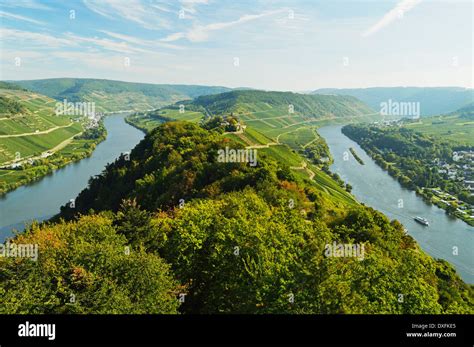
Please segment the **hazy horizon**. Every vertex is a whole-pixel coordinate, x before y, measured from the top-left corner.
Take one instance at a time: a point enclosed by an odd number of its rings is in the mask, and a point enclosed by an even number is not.
[[[197,84],[177,83],[143,82],[136,81],[130,80],[124,80],[103,78],[89,77],[74,77],[64,76],[62,77],[43,78],[35,79],[5,79],[0,81],[6,82],[29,81],[41,80],[58,79],[82,79],[103,80],[120,82],[131,83],[153,84],[156,85],[193,85],[200,86],[217,87],[221,87],[233,89],[250,89],[268,91],[290,92],[299,93],[305,93],[314,91],[318,90],[329,89],[361,89],[384,88],[451,88],[470,89],[474,89],[474,87],[468,87],[451,85],[429,86],[420,86],[410,85],[404,86],[400,85],[390,86],[381,85],[377,86],[359,87],[323,87],[307,90],[302,90],[266,89],[246,86],[242,86],[232,87],[227,85],[207,84]]]

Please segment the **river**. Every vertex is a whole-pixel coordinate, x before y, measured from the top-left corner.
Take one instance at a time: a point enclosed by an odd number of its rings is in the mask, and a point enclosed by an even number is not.
[[[331,171],[338,173],[343,180],[353,186],[352,193],[359,201],[380,211],[392,219],[397,219],[404,225],[410,235],[415,238],[423,250],[435,258],[440,258],[446,260],[454,266],[465,282],[474,284],[474,228],[462,221],[449,216],[441,209],[425,202],[412,191],[404,188],[393,178],[376,164],[357,143],[345,136],[341,131],[341,126],[326,126],[318,129],[319,134],[325,139],[335,162],[331,165]],[[429,227],[422,226],[413,220],[413,216],[423,216],[431,223]],[[360,165],[349,152],[350,147],[354,148],[359,157],[364,161],[365,165]],[[343,153],[348,152],[348,156]]]
[[[33,220],[43,221],[58,213],[61,206],[73,199],[87,186],[90,177],[101,173],[107,164],[112,162],[122,153],[130,151],[144,137],[144,133],[124,122],[125,114],[105,116],[104,123],[107,130],[107,139],[98,145],[90,157],[68,165],[33,183],[20,187],[0,198],[0,242],[4,242],[6,237],[11,236],[13,229],[24,230],[25,223],[29,223]]]

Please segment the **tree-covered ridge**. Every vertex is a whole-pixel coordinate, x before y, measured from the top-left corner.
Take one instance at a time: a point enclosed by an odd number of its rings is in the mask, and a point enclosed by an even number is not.
[[[107,167],[104,173],[91,181],[89,188],[82,192],[76,202],[77,209],[63,209],[62,216],[71,220],[34,226],[13,240],[18,244],[38,244],[39,250],[38,261],[0,257],[0,309],[2,313],[201,313],[302,313],[319,314],[344,313],[473,313],[474,301],[473,289],[464,283],[448,263],[434,260],[423,252],[397,221],[391,221],[379,212],[361,205],[336,206],[329,195],[304,182],[298,180],[284,167],[270,157],[259,157],[256,168],[244,163],[215,162],[215,150],[223,145],[238,146],[218,134],[190,123],[172,122],[162,125],[150,133],[132,152],[128,161],[123,157]],[[364,244],[363,257],[347,257],[327,256],[326,247],[333,244]]]
[[[0,89],[20,90],[24,90],[22,91],[26,90],[20,86],[13,83],[2,81],[0,81]]]
[[[270,108],[279,109],[277,108],[286,109],[288,113],[304,114],[305,116],[320,117],[350,117],[374,113],[370,108],[355,98],[348,96],[311,95],[288,92],[271,92],[255,90],[237,90],[213,95],[204,95],[199,97],[192,101],[185,102],[184,105],[196,108],[202,108],[212,114],[258,112]]]
[[[147,110],[155,108],[181,100],[193,98],[205,94],[219,93],[230,90],[229,88],[215,86],[183,85],[153,84],[147,83],[138,83],[97,79],[65,78],[58,78],[54,79],[16,81],[15,83],[30,90],[38,92],[60,101],[66,99],[70,102],[95,102],[96,111],[109,112],[125,110]]]

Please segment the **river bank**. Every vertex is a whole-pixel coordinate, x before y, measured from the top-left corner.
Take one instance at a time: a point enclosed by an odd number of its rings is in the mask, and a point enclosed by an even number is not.
[[[70,164],[58,169],[36,181],[18,188],[0,197],[0,242],[4,241],[6,237],[10,236],[14,229],[20,231],[33,220],[43,221],[48,219],[59,212],[60,207],[76,197],[87,185],[90,177],[101,173],[107,164],[112,162],[121,154],[129,151],[144,137],[144,133],[124,121],[126,114],[106,116],[104,120],[104,126],[108,133],[107,138],[98,145],[89,157]]]
[[[330,167],[331,171],[335,172],[347,183],[353,187],[352,194],[361,202],[382,212],[392,219],[397,219],[404,225],[410,235],[418,242],[422,249],[435,258],[441,258],[452,264],[467,283],[474,283],[474,232],[472,227],[446,214],[436,206],[427,204],[423,199],[414,192],[403,187],[385,171],[377,165],[371,157],[356,143],[341,133],[341,126],[326,126],[318,129],[318,133],[325,139],[330,149],[334,162]],[[366,165],[361,165],[351,157],[347,160],[347,152],[352,146]],[[415,216],[421,216],[427,218],[431,226],[427,228],[413,221]]]
[[[0,196],[12,191],[24,185],[37,181],[59,169],[65,166],[91,156],[97,145],[106,139],[107,132],[101,121],[97,129],[87,130],[79,133],[64,141],[60,144],[36,156],[28,157],[7,166],[0,168]],[[87,135],[94,131],[94,136]]]

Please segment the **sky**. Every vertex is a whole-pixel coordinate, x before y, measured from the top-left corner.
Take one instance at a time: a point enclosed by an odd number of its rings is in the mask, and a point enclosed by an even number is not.
[[[247,87],[271,90],[307,91],[322,88],[353,88],[383,86],[448,86],[473,87],[473,0],[467,0],[287,0],[73,0],[65,1],[43,0],[0,0],[0,80],[13,80],[67,77],[100,78],[135,82],[216,85],[231,87]]]

